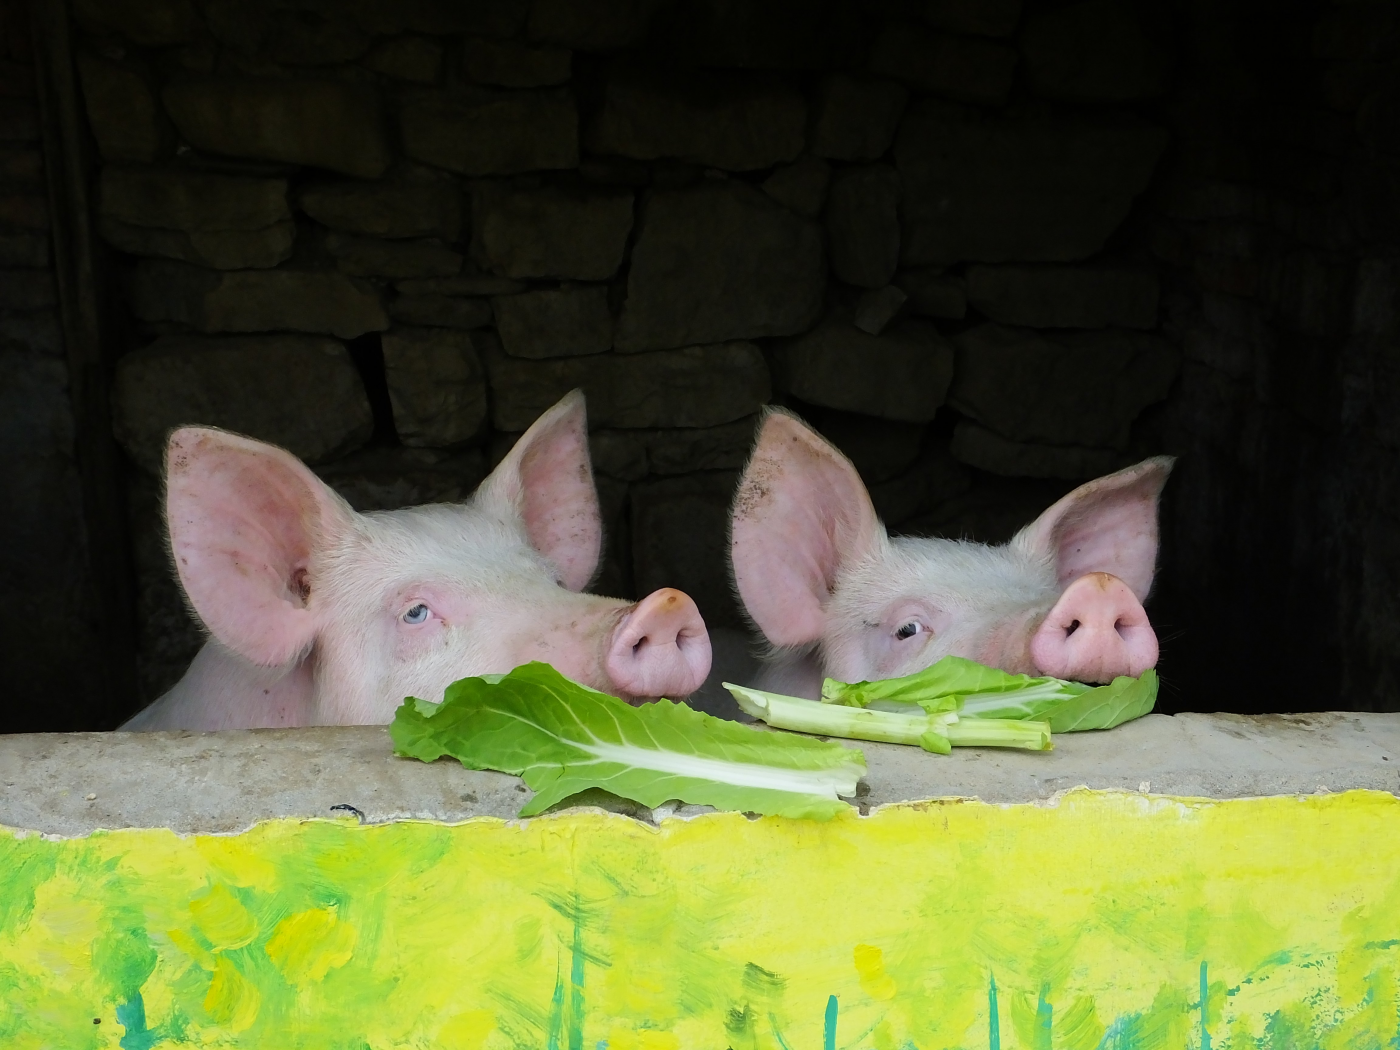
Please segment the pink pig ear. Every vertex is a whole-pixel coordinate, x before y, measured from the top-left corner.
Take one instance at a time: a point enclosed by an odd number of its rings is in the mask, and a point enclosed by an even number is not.
[[[350,523],[352,513],[344,502],[292,455],[276,447],[219,430],[190,427],[173,432],[167,446],[166,516],[172,552],[181,583],[192,606],[217,640],[252,662],[266,666],[284,665],[299,657],[314,641],[317,621],[307,604],[311,586],[310,572],[317,551]]]
[[[749,615],[770,642],[779,646],[802,646],[819,640],[824,633],[827,604],[841,569],[868,556],[885,535],[863,483],[849,459],[794,417],[776,409],[765,418],[752,456],[737,491],[731,517],[731,555],[735,584]]]
[[[561,582],[571,590],[580,591],[592,580],[600,560],[602,545],[602,522],[588,449],[585,400],[582,391],[574,390],[541,416],[522,436],[481,487],[479,498],[497,501],[513,509],[522,520],[532,546],[558,570]]]
[[[1090,572],[1107,572],[1122,579],[1141,602],[1147,596],[1154,576],[1159,542],[1158,500],[1174,463],[1173,457],[1161,456],[1084,484],[1059,500],[1016,536],[1011,543],[1053,559],[1060,587]]]

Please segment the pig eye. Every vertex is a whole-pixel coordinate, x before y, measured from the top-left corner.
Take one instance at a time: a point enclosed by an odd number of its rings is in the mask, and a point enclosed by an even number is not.
[[[420,603],[415,605],[403,614],[401,618],[404,623],[412,625],[420,624],[426,621],[430,614],[430,609],[424,604]]]
[[[922,625],[917,622],[912,621],[902,625],[896,630],[895,635],[898,640],[906,640],[920,633],[923,629]]]

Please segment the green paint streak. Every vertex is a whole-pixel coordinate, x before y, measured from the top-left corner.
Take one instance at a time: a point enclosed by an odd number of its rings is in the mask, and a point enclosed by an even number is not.
[[[1000,1050],[1000,1042],[999,1019],[996,982],[993,973],[989,977],[988,1003],[989,1013],[989,1050]]]
[[[776,1016],[775,1014],[770,1013],[769,1018],[772,1031],[782,1050],[791,1050],[791,1048],[783,1036],[779,1028]]]
[[[725,1016],[725,1028],[730,1037],[731,1046],[740,1037],[750,1038],[753,1030],[755,1015],[750,1005],[746,1001],[742,1007],[730,1007]]]
[[[55,850],[41,848],[47,845],[40,839],[22,839],[0,836],[0,870],[5,873],[0,882],[0,934],[20,928],[28,921],[34,905],[35,889],[54,875],[58,854]]]
[[[778,974],[767,970],[749,961],[745,966],[742,979],[744,988],[754,994],[761,995],[766,997],[781,994],[786,988],[786,979]]]
[[[124,1050],[151,1050],[158,1038],[157,1033],[147,1028],[143,997],[138,992],[129,1000],[116,1007],[116,1021],[123,1026],[125,1033],[119,1041],[119,1046]]]
[[[585,958],[582,942],[582,910],[579,906],[575,911],[573,926],[573,939],[571,949],[570,994],[570,1011],[568,1029],[568,1040],[569,1050],[583,1050],[583,1031],[585,1012],[584,987],[585,971]]]
[[[556,981],[552,998],[547,1039],[547,1050],[559,1050],[560,1044],[560,1034],[563,1022],[563,1016],[565,987],[561,962],[556,969]]]
[[[94,941],[92,949],[93,968],[108,988],[111,998],[121,1001],[140,1000],[140,990],[157,965],[158,957],[148,938],[146,929],[139,923],[139,912],[128,907],[110,909],[107,914],[114,924]]]
[[[1273,1050],[1307,1050],[1318,1045],[1311,1030],[1310,1019],[1298,1003],[1273,1013],[1265,1027],[1265,1035],[1262,1045]]]
[[[1046,983],[1041,986],[1037,1006],[1033,1046],[1033,1050],[1053,1050],[1052,1041],[1053,1007],[1047,1000],[1049,985]]]
[[[1270,971],[1294,961],[1294,953],[1287,949],[1273,953],[1257,964],[1251,972],[1242,980],[1241,984],[1251,984],[1267,976]]]
[[[1200,987],[1200,1050],[1211,1050],[1211,1040],[1208,1029],[1208,1005],[1209,999],[1207,969],[1207,963],[1204,959],[1200,965],[1199,983]]]
[[[360,1039],[392,994],[412,1006],[411,980],[379,950],[382,928],[427,957],[452,941],[456,911],[431,905],[460,884],[501,886],[467,907],[521,910],[515,926],[503,922],[474,972],[486,978],[478,991],[465,982],[418,1012],[424,1017],[375,1040],[375,1046],[430,1044],[434,1024],[452,1012],[492,1004],[500,1030],[492,1045],[554,1050],[608,1050],[586,1047],[585,1026],[670,1029],[680,1021],[729,1018],[735,1049],[837,1050],[838,994],[824,1001],[822,1047],[811,1048],[813,1014],[798,1023],[781,1002],[785,978],[743,960],[750,947],[740,938],[730,953],[698,960],[694,945],[713,929],[725,934],[748,900],[742,892],[690,909],[667,902],[673,881],[680,901],[688,885],[673,874],[655,875],[650,837],[620,860],[581,836],[571,849],[596,850],[619,892],[589,902],[583,877],[565,863],[542,875],[507,853],[463,848],[442,865],[446,842],[486,835],[481,829],[440,829],[407,825],[365,829],[309,826],[239,850],[210,839],[209,863],[188,843],[125,846],[117,834],[76,841],[0,838],[0,1049],[27,1045],[145,1050],[185,1043],[247,1050],[282,1032],[282,1050],[367,1049]],[[1096,990],[1075,971],[1089,947],[1068,947],[1078,931],[1071,922],[1044,930],[1010,908],[987,909],[970,868],[963,867],[948,890],[961,902],[950,914],[976,917],[987,943],[976,951],[938,947],[969,942],[966,923],[930,948],[918,937],[891,1004],[868,1003],[853,987],[854,977],[821,975],[846,996],[847,1050],[869,1050],[870,1033],[855,1034],[889,1013],[892,1034],[937,1047],[945,1016],[971,1025],[985,1002],[989,1050],[1001,1050],[999,999],[1008,996],[1009,1041],[1031,1050],[1185,1050],[1196,1026],[1198,1050],[1276,1050],[1400,1050],[1400,998],[1392,965],[1400,950],[1399,930],[1400,882],[1387,897],[1371,889],[1356,913],[1324,938],[1302,941],[1286,916],[1265,924],[1254,912],[1163,897],[1144,913],[1113,912],[1128,955],[1124,965],[1156,968],[1163,974],[1156,1000],[1135,995],[1105,1029],[1093,1007]],[[254,940],[219,953],[262,997],[257,1021],[244,1032],[219,1031],[202,1006],[210,987],[209,943],[188,906],[222,884],[257,923]],[[314,984],[292,987],[267,955],[267,939],[288,915],[331,906],[358,930],[354,958]],[[667,979],[665,1017],[645,1015],[632,999],[620,1015],[600,966],[644,970]],[[864,928],[828,935],[814,927],[809,935],[818,949],[863,943]],[[912,976],[937,966],[948,981],[935,993]],[[557,955],[553,996],[539,998],[547,980],[548,943]],[[63,977],[44,968],[52,944],[70,971]],[[814,971],[805,960],[791,981],[810,990]],[[975,977],[993,959],[1008,985]],[[1045,980],[1036,1003],[1017,973]],[[1335,957],[1345,962],[1345,984],[1326,969]],[[1215,986],[1221,989],[1223,1013],[1209,1013]],[[461,864],[480,865],[484,878],[457,872]],[[160,866],[157,848],[172,851],[168,873]],[[1187,888],[1214,877],[1190,873]],[[764,1017],[772,1021],[772,1037],[760,1036]],[[800,1028],[789,1040],[779,1022]]]
[[[1097,1050],[1139,1050],[1142,1044],[1139,1039],[1140,1015],[1134,1013],[1117,1018],[1109,1027],[1098,1045]]]

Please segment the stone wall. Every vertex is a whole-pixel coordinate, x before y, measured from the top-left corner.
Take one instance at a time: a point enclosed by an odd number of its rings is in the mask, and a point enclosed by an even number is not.
[[[0,0],[0,693],[6,697],[0,723],[6,730],[87,728],[106,714],[105,698],[120,690],[105,652],[86,529],[67,348],[60,317],[50,201],[47,185],[35,62],[25,4],[16,0]]]
[[[1233,710],[1306,710],[1317,705],[1319,691],[1357,710],[1400,710],[1400,434],[1395,423],[1400,406],[1400,124],[1400,7],[1393,3],[1240,2],[1183,4],[1179,80],[1164,119],[1175,135],[1175,153],[1143,210],[1141,234],[1162,276],[1163,327],[1185,354],[1178,386],[1151,426],[1182,459],[1167,504],[1165,557],[1155,614],[1170,636],[1163,671]]]
[[[1128,0],[1022,10],[1020,0],[891,4],[612,0],[152,1],[77,0],[78,69],[102,165],[97,188],[99,233],[119,254],[126,332],[113,390],[116,434],[129,456],[144,691],[153,697],[177,676],[200,639],[170,578],[159,529],[157,472],[164,433],[177,423],[212,423],[278,442],[305,459],[360,510],[463,497],[542,409],[576,385],[588,392],[594,456],[610,539],[599,589],[628,597],[665,583],[691,591],[711,625],[740,625],[724,566],[726,508],[763,404],[790,404],[852,456],[893,528],[1001,539],[1072,484],[1162,450],[1161,436],[1134,423],[1172,389],[1181,355],[1158,326],[1159,262],[1123,230],[1170,142],[1156,109],[1171,61],[1169,28]]]
[[[1388,708],[1400,703],[1400,481],[1395,468],[1400,215],[1395,116],[1400,17],[1395,3],[1243,0],[752,1],[686,0],[252,0],[76,0],[77,63],[101,170],[95,180],[100,232],[114,251],[121,303],[112,323],[123,353],[114,384],[115,431],[127,452],[146,695],[169,683],[198,643],[161,549],[156,470],[163,431],[179,422],[212,422],[286,444],[363,509],[464,496],[537,413],[574,385],[587,389],[610,545],[599,589],[630,596],[667,582],[690,589],[713,625],[738,625],[723,566],[725,508],[762,404],[789,404],[851,454],[896,531],[1002,539],[1075,482],[1161,450],[1183,456],[1165,507],[1163,572],[1152,612],[1164,630],[1165,707],[1315,708],[1318,683],[1342,706]],[[30,146],[8,151],[6,222],[6,338],[23,343],[26,383],[46,367],[60,387]],[[23,99],[7,109],[7,142],[26,135]]]

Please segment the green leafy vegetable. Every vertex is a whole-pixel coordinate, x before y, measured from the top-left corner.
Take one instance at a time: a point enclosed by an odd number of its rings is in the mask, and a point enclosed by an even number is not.
[[[1122,676],[1107,685],[1090,689],[1045,714],[1053,732],[1067,732],[1113,728],[1127,721],[1138,718],[1152,711],[1157,697],[1159,684],[1155,670],[1149,669],[1138,678]]]
[[[954,713],[929,715],[916,707],[908,714],[830,705],[739,686],[725,682],[724,686],[734,697],[743,711],[773,727],[814,734],[844,738],[919,745],[927,750],[946,754],[951,750],[946,731],[946,725],[957,717]]]
[[[471,769],[492,769],[521,776],[535,794],[519,813],[530,817],[582,790],[595,786],[652,807],[671,800],[774,815],[827,819],[848,807],[837,796],[852,796],[866,768],[862,752],[839,745],[774,733],[709,716],[667,699],[637,707],[569,680],[545,663],[530,663],[507,674],[465,678],[448,687],[440,704],[409,698],[399,709],[389,731],[398,755],[432,761],[449,754]]]
[[[1052,749],[1050,726],[1038,721],[983,719],[961,720],[953,710],[930,713],[913,704],[901,704],[901,711],[854,707],[806,700],[724,683],[744,711],[774,727],[826,736],[917,745],[929,751],[947,755],[953,746],[998,746],[1042,750]]]
[[[772,726],[821,735],[920,745],[926,750],[947,754],[953,746],[991,746],[1052,750],[1052,733],[1111,728],[1152,711],[1159,685],[1155,671],[1148,669],[1139,678],[1121,677],[1100,688],[1054,678],[1012,674],[955,656],[947,656],[921,672],[895,679],[846,683],[826,678],[820,703],[725,684],[744,710]]]
[[[944,705],[942,709],[957,710],[957,697],[982,693],[1003,693],[1060,680],[1010,674],[957,656],[946,656],[928,668],[907,676],[870,682],[844,683],[830,678],[824,679],[822,701],[863,708],[873,701]]]
[[[905,677],[873,682],[843,683],[829,678],[823,683],[823,703],[894,711],[915,706],[927,712],[957,711],[964,722],[976,719],[1045,720],[1053,733],[1111,728],[1152,711],[1159,685],[1155,671],[1148,669],[1139,678],[1119,677],[1110,684],[1098,687],[1047,677],[1016,676],[957,656],[947,656],[927,669]]]

